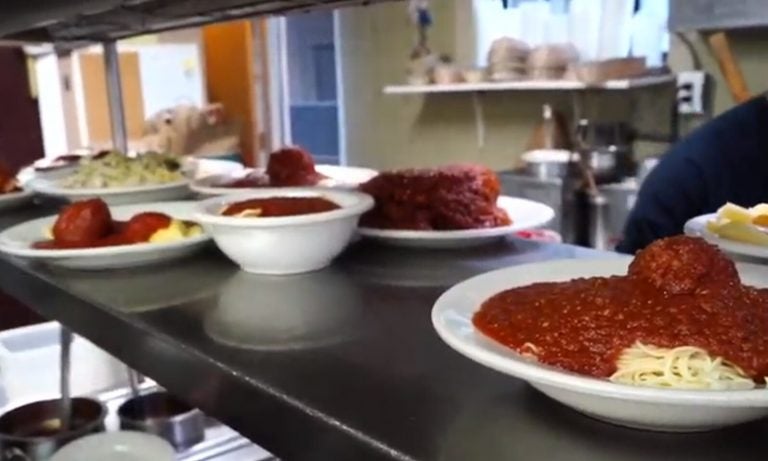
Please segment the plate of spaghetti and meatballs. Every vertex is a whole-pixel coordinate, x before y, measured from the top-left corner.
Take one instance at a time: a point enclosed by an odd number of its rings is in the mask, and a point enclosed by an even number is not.
[[[516,266],[481,275],[454,286],[439,298],[432,311],[432,322],[441,338],[456,351],[483,365],[524,380],[549,397],[593,417],[626,426],[661,431],[704,431],[768,416],[768,288],[768,267],[733,263],[718,248],[697,237],[679,236],[657,241],[632,258],[622,257],[594,260],[564,260]]]
[[[210,238],[198,224],[190,220],[194,210],[195,202],[166,202],[154,204],[145,204],[110,206],[101,199],[90,199],[72,203],[63,208],[58,215],[33,220],[12,227],[0,233],[0,252],[23,259],[36,260],[62,267],[91,270],[134,267],[163,262],[186,256],[200,249]]]
[[[7,168],[0,164],[0,211],[15,208],[32,200],[34,195],[33,192],[22,189],[16,177]]]
[[[476,165],[450,165],[437,168],[401,170],[381,173],[360,186],[360,190],[372,196],[376,202],[374,208],[361,217],[359,231],[362,236],[393,245],[430,248],[452,248],[472,246],[487,243],[519,231],[535,229],[544,226],[554,218],[554,210],[545,204],[525,199],[502,196],[498,177],[491,169]]]
[[[266,168],[249,168],[230,174],[208,176],[193,181],[190,188],[196,193],[207,196],[213,196],[244,192],[265,188],[300,187],[331,187],[354,188],[375,176],[377,171],[365,168],[330,165],[316,165],[310,153],[300,147],[287,147],[274,152],[269,156]]]

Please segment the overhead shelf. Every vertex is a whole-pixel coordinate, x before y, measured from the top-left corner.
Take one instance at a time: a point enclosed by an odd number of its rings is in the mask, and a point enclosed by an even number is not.
[[[3,4],[0,20],[0,38],[14,40],[68,43],[75,42],[94,42],[126,38],[133,36],[241,18],[354,5],[364,5],[393,0],[145,0],[43,0],[39,1],[5,0]]]
[[[572,91],[596,89],[609,90],[624,90],[647,87],[671,83],[676,79],[673,74],[663,74],[636,78],[632,79],[610,80],[597,84],[589,84],[578,81],[568,80],[552,80],[472,83],[413,85],[394,85],[386,86],[383,90],[385,94],[398,95],[438,93],[459,93],[505,91]]]
[[[669,29],[675,31],[683,31],[702,30],[706,31],[723,30],[750,29],[768,26],[768,9],[764,0],[670,0]]]
[[[383,92],[388,95],[445,94],[470,94],[472,98],[478,149],[485,147],[486,133],[482,94],[490,92],[509,91],[570,91],[577,95],[586,90],[627,90],[669,84],[675,82],[676,78],[675,74],[661,74],[629,79],[608,80],[599,84],[588,84],[583,82],[571,80],[551,80],[469,83],[414,85],[392,85],[384,87]],[[578,97],[574,97],[574,113],[581,113],[581,104]]]

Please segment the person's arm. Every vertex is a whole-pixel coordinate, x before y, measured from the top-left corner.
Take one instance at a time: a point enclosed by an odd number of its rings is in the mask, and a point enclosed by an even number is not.
[[[707,123],[672,148],[649,175],[642,186],[635,207],[631,213],[625,228],[624,237],[617,250],[626,253],[634,253],[657,239],[682,233],[684,225],[691,218],[706,213],[713,212],[727,201],[732,201],[744,206],[750,206],[768,199],[768,101],[765,96],[760,96],[725,113]]]
[[[675,155],[674,149],[651,172],[643,183],[636,202],[627,222],[622,240],[617,247],[617,251],[632,254],[658,239],[682,233],[685,222],[692,217],[704,213],[708,203],[708,187],[698,165],[682,155]]]

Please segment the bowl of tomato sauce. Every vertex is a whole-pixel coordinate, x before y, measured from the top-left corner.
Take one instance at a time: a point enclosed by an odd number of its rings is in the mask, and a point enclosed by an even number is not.
[[[259,274],[282,275],[308,272],[324,268],[347,247],[355,234],[360,216],[374,206],[373,197],[360,192],[350,190],[319,188],[265,188],[246,193],[217,197],[199,203],[195,218],[212,236],[219,249],[246,272]]]

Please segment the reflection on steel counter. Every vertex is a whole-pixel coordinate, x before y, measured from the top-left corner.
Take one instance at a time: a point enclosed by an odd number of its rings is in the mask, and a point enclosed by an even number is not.
[[[348,275],[336,268],[330,267],[316,272],[285,277],[264,277],[240,271],[234,274],[220,290],[216,308],[209,311],[204,319],[204,330],[214,341],[227,346],[265,352],[271,352],[326,347],[352,340],[360,331],[364,312],[356,307],[363,304],[362,291],[350,280]]]

